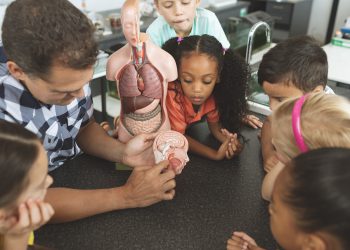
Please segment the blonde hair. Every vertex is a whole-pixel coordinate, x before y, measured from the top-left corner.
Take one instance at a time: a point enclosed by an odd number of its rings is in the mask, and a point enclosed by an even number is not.
[[[302,107],[300,118],[302,136],[306,144],[309,149],[314,149],[326,147],[341,147],[350,148],[350,103],[346,98],[335,95],[322,93],[318,93],[308,95]],[[293,99],[289,99],[281,104],[273,114],[272,117],[272,133],[273,143],[277,150],[283,153],[291,159],[301,153],[296,144],[292,129],[292,112],[294,105],[298,98]]]

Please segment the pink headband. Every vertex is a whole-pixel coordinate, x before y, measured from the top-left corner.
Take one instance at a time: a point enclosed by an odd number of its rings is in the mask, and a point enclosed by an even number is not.
[[[307,95],[304,95],[301,97],[295,102],[292,113],[292,125],[294,137],[297,145],[300,151],[303,153],[308,151],[308,148],[303,139],[301,131],[301,113],[302,107],[307,97]]]

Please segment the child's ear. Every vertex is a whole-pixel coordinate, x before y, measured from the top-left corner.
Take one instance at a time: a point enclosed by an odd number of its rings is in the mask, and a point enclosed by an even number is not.
[[[196,7],[199,7],[201,0],[195,0],[196,2]]]
[[[315,87],[312,91],[312,93],[316,93],[324,91],[324,86],[323,85],[319,85]]]
[[[325,250],[327,249],[327,245],[323,238],[323,237],[319,236],[321,235],[315,234],[309,234],[305,236],[303,247],[302,249],[305,250]]]
[[[158,12],[159,10],[159,4],[158,0],[154,0],[154,5],[157,10]]]
[[[15,62],[9,61],[7,63],[7,67],[12,76],[19,80],[23,80],[26,75],[23,71]]]

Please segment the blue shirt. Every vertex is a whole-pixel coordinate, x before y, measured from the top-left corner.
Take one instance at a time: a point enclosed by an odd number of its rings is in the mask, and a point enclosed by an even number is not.
[[[197,8],[195,17],[191,32],[189,35],[200,35],[207,34],[215,37],[222,44],[223,48],[227,49],[231,46],[226,36],[218,19],[214,13],[208,10],[201,8]],[[155,19],[145,32],[149,35],[153,43],[160,47],[168,40],[173,37],[177,37],[175,30],[170,26],[162,16],[159,16],[156,20]]]

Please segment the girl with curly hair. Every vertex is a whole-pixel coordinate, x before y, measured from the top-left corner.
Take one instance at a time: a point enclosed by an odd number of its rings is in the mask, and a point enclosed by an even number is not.
[[[172,38],[165,43],[162,48],[172,55],[176,62],[178,70],[178,78],[176,81],[169,83],[166,103],[170,122],[172,129],[186,135],[189,143],[189,150],[200,155],[213,160],[221,160],[225,158],[229,159],[238,154],[241,150],[242,146],[238,139],[240,135],[240,129],[246,113],[246,96],[248,72],[247,66],[243,58],[236,54],[231,49],[224,50],[221,44],[215,37],[208,35],[196,35],[183,38]],[[202,120],[205,116],[209,129],[215,138],[222,143],[218,150],[213,149],[199,142],[193,138],[185,134],[185,132],[189,125]]]

